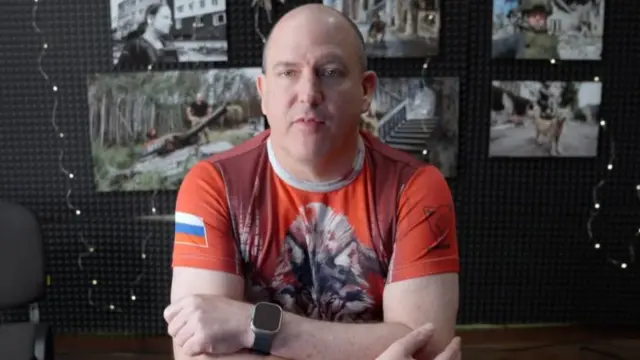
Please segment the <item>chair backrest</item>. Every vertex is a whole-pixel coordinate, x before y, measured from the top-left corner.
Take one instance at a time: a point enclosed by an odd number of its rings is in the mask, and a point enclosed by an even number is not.
[[[34,213],[21,205],[0,200],[0,309],[6,309],[35,303],[44,296],[45,286],[44,253],[40,225]]]

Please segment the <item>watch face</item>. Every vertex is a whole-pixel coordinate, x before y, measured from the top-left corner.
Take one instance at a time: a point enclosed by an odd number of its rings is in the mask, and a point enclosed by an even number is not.
[[[274,332],[279,330],[281,320],[282,312],[280,308],[276,305],[268,303],[259,303],[254,307],[253,317],[252,321],[255,328],[260,330],[270,332]]]

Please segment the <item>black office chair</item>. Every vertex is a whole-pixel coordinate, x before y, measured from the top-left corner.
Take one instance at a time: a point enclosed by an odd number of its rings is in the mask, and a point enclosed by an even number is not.
[[[0,360],[53,360],[53,341],[51,328],[47,324],[40,323],[38,302],[44,298],[45,288],[44,253],[40,225],[34,214],[23,206],[0,200],[0,310],[5,310],[29,306],[30,322],[0,324]]]

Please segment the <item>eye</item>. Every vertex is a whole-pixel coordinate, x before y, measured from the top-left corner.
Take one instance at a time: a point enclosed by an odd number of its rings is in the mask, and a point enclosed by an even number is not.
[[[340,76],[342,75],[342,71],[338,69],[327,69],[323,71],[322,75],[324,76],[333,77]]]
[[[293,70],[284,70],[279,72],[279,76],[288,77],[295,75],[295,71]]]

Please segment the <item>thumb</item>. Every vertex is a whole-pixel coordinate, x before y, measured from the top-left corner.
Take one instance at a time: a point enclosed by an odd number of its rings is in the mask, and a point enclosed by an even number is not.
[[[432,324],[426,324],[412,331],[406,335],[402,338],[398,340],[399,345],[401,346],[405,355],[410,356],[415,353],[427,344],[433,333],[434,328]]]

